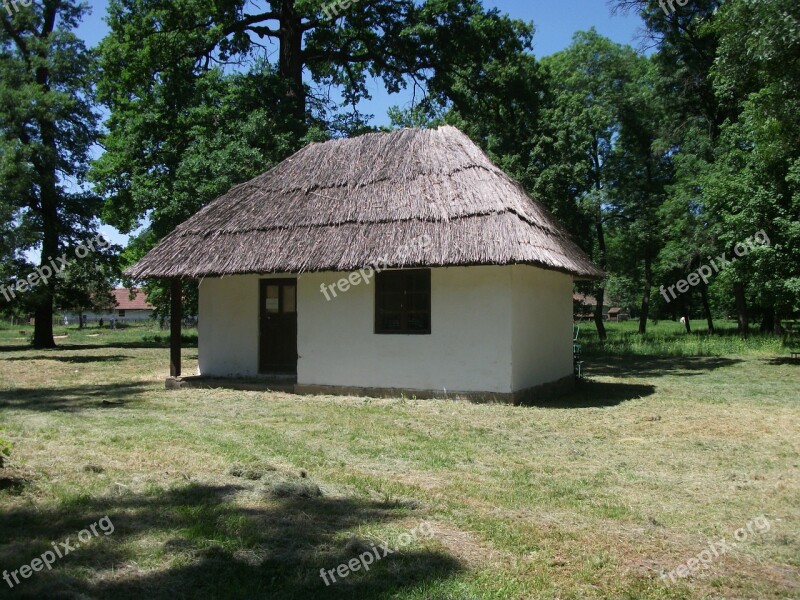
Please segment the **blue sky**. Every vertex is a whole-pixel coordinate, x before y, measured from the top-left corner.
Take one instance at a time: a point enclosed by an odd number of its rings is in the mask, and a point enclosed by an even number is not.
[[[484,0],[484,7],[495,7],[514,18],[533,22],[536,29],[534,40],[534,52],[537,57],[545,56],[563,49],[569,45],[574,33],[594,27],[603,35],[616,42],[639,47],[643,26],[641,19],[635,14],[612,14],[610,5],[604,0]],[[374,82],[369,86],[374,99],[359,108],[361,112],[374,115],[373,123],[377,125],[388,125],[387,110],[392,105],[407,106],[411,100],[408,94],[387,95],[381,88],[378,82]],[[103,19],[107,3],[103,0],[90,0],[91,11],[78,31],[89,46],[94,46],[107,34],[108,29]],[[124,244],[128,238],[105,225],[101,231],[115,243]]]
[[[637,35],[641,32],[642,22],[637,15],[612,15],[610,7],[605,0],[484,0],[484,6],[497,8],[515,18],[533,22],[536,27],[535,52],[536,56],[544,56],[558,51],[569,45],[573,34],[578,31],[588,29],[593,26],[602,34],[617,42],[638,45]],[[89,0],[92,12],[85,20],[80,29],[80,33],[89,45],[95,45],[108,31],[103,19],[107,3],[102,0]]]

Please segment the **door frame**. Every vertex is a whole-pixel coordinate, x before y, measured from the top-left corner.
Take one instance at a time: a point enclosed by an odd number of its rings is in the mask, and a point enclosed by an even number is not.
[[[280,370],[272,369],[266,370],[262,369],[263,350],[262,346],[263,338],[262,329],[263,325],[262,320],[265,313],[264,308],[264,304],[266,297],[266,285],[277,285],[292,284],[295,288],[295,305],[294,320],[295,320],[293,333],[294,337],[294,347],[297,348],[297,320],[298,316],[297,307],[297,284],[298,278],[294,277],[282,277],[280,278],[259,278],[258,301],[258,328],[257,332],[258,338],[257,372],[261,375],[280,374],[291,374],[296,375],[297,371],[297,361],[298,357],[296,351],[293,361],[293,368],[289,370]],[[279,310],[278,315],[288,314],[283,312],[284,306],[284,298],[282,293],[279,293]]]

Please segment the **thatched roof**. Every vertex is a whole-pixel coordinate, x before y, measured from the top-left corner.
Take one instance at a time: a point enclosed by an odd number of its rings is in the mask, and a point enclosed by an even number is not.
[[[221,276],[235,274],[298,273],[309,271],[347,271],[382,262],[391,267],[529,264],[586,278],[601,278],[603,274],[570,239],[551,214],[494,165],[468,137],[451,126],[432,130],[407,129],[309,145],[267,172],[235,187],[180,225],[125,273],[134,278]]]

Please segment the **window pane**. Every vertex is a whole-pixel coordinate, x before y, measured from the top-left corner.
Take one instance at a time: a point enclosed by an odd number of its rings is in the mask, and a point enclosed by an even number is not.
[[[267,313],[279,313],[279,293],[280,285],[267,285],[266,290],[265,309]]]
[[[401,292],[388,292],[379,297],[379,309],[384,310],[399,311],[403,309],[404,301],[404,294]]]
[[[429,295],[416,292],[417,293],[409,293],[406,298],[405,306],[410,311],[428,311]]]
[[[430,270],[422,269],[385,271],[376,275],[375,310],[375,333],[407,334],[412,333],[430,333],[431,326],[430,311],[431,277]]]
[[[408,315],[407,326],[409,331],[426,331],[430,329],[430,315],[427,313],[420,312],[418,313],[412,313]]]
[[[402,328],[402,322],[401,315],[397,313],[382,313],[379,319],[381,330],[390,331],[400,331]]]
[[[296,285],[285,285],[282,287],[283,293],[283,313],[292,313],[296,312]]]

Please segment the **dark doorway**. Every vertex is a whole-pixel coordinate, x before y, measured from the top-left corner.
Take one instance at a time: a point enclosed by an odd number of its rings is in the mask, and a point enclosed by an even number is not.
[[[268,279],[260,281],[260,325],[259,348],[259,373],[297,373],[297,332],[296,291],[297,287],[295,279]]]

